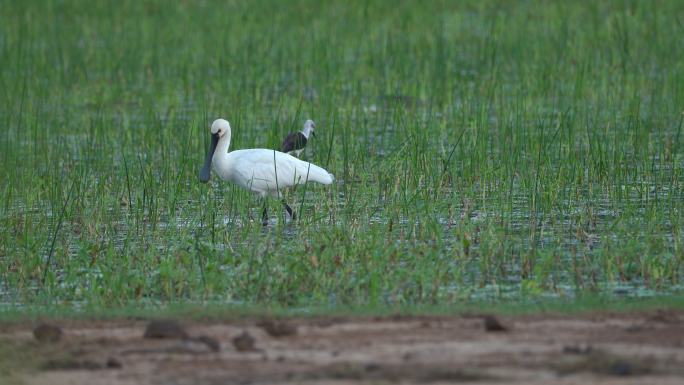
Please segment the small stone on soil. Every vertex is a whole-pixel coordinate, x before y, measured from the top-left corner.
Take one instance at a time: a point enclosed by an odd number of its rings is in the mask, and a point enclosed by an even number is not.
[[[214,338],[204,335],[197,337],[196,340],[205,344],[210,350],[214,352],[218,352],[221,350],[220,343],[219,341]]]
[[[297,325],[282,321],[278,321],[267,319],[256,324],[264,329],[269,335],[276,338],[281,337],[293,335],[297,334]]]
[[[106,367],[110,369],[119,369],[123,367],[122,363],[118,359],[111,357],[109,358],[108,358],[105,364]]]
[[[53,325],[44,323],[39,325],[33,330],[33,334],[36,340],[42,343],[51,343],[56,342],[60,340],[62,335],[62,331],[60,327]]]
[[[150,322],[147,327],[144,334],[143,338],[162,339],[183,339],[188,338],[188,334],[179,324],[174,321],[159,320],[155,320]]]
[[[501,322],[494,316],[490,315],[486,315],[484,318],[484,327],[486,331],[491,332],[495,332],[506,331],[509,329],[508,328],[501,324]]]
[[[255,340],[246,330],[242,334],[232,339],[233,344],[237,351],[241,352],[245,352],[256,351],[255,344]]]

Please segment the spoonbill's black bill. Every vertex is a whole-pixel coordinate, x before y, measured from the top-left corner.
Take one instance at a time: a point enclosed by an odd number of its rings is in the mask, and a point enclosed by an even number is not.
[[[203,167],[200,172],[200,180],[202,183],[206,183],[210,180],[211,165],[213,156],[219,141],[219,137],[218,134],[212,134],[211,140],[211,144]]]

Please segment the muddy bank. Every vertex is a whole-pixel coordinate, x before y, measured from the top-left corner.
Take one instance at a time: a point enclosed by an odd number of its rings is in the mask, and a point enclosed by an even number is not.
[[[498,317],[477,314],[446,317],[419,317],[264,319],[202,322],[178,320],[164,320],[152,323],[146,320],[96,321],[53,321],[48,324],[0,325],[0,373],[6,383],[35,384],[300,384],[454,383],[500,384],[591,383],[605,384],[624,383],[677,384],[684,382],[684,312],[650,311],[634,313],[590,313],[579,315],[545,315]]]

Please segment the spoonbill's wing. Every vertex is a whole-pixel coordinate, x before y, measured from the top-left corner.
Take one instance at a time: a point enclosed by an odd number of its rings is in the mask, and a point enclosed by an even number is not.
[[[334,178],[324,169],[281,152],[265,149],[252,149],[250,150],[241,150],[233,152],[236,173],[234,182],[256,193],[267,194],[274,194],[275,190],[289,187],[311,181],[326,184],[331,184]]]

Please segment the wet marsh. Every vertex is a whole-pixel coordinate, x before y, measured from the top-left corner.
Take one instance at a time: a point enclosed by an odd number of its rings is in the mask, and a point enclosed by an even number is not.
[[[325,5],[315,1],[275,2],[91,2],[25,1],[0,4],[0,179],[0,300],[7,305],[85,303],[100,306],[190,301],[287,306],[429,304],[446,305],[475,298],[572,297],[586,292],[622,296],[680,293],[683,279],[684,145],[684,7],[677,1],[590,2],[354,2]],[[273,201],[270,226],[262,228],[258,200],[215,176],[207,186],[197,180],[209,142],[209,126],[216,117],[228,118],[233,128],[232,148],[277,148],[282,138],[309,118],[316,120],[316,135],[302,157],[327,169],[338,179],[332,186],[308,185],[287,193],[300,219],[289,222]]]

